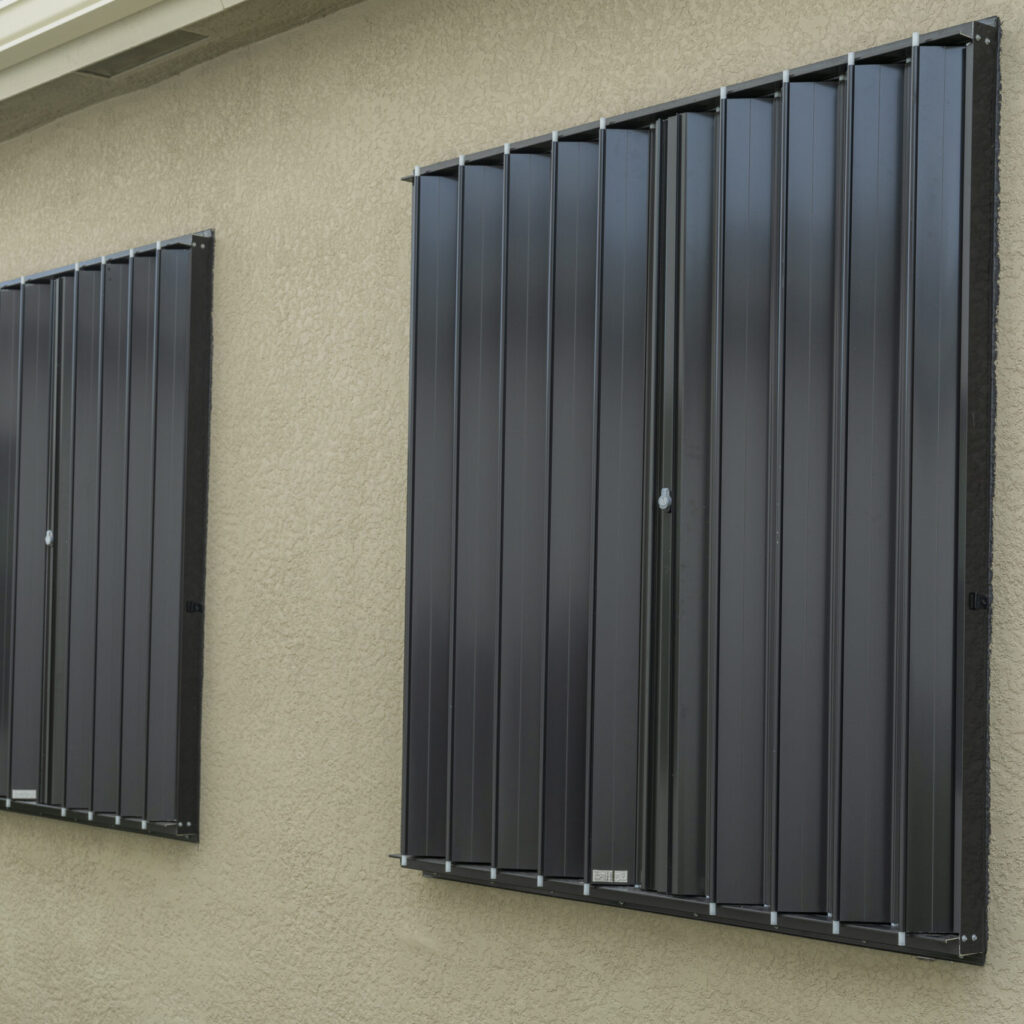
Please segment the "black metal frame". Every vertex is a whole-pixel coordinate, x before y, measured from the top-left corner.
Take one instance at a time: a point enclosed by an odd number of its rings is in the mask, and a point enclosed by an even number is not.
[[[666,710],[674,695],[677,537],[669,521],[648,507],[644,524],[637,848],[637,886],[591,883],[590,828],[585,829],[582,878],[500,868],[494,840],[490,864],[458,862],[447,843],[445,858],[412,854],[403,818],[402,864],[433,877],[714,921],[966,963],[983,964],[987,942],[988,730],[993,433],[999,21],[991,17],[782,73],[418,169],[414,181],[413,253],[418,251],[416,214],[423,180],[458,176],[457,251],[461,251],[463,181],[468,168],[478,164],[505,166],[514,153],[550,153],[552,182],[557,181],[557,142],[598,142],[599,175],[605,171],[606,129],[651,127],[652,131],[651,194],[665,202],[661,180],[680,173],[678,114],[718,111],[710,261],[718,267],[710,330],[708,439],[710,523],[721,500],[721,387],[724,302],[722,291],[724,166],[726,100],[775,95],[776,142],[789,115],[791,82],[846,83],[836,91],[839,158],[845,171],[836,201],[835,353],[829,446],[833,468],[829,500],[827,797],[823,886],[828,913],[776,912],[779,779],[779,533],[782,521],[781,438],[785,266],[785,211],[774,202],[771,235],[771,381],[767,423],[768,486],[765,716],[763,906],[720,903],[716,897],[716,778],[717,643],[709,643],[707,757],[703,897],[664,896],[670,874],[681,868],[664,860],[670,797],[662,782],[677,753]],[[904,114],[910,118],[910,149],[915,148],[921,46],[963,47],[963,161],[960,207],[962,293],[958,381],[956,613],[953,899],[953,931],[936,934],[907,930],[908,901],[916,898],[904,859],[908,832],[923,826],[910,820],[907,768],[908,692],[905,659],[914,652],[907,611],[913,582],[908,571],[894,579],[895,632],[891,751],[893,762],[890,925],[851,924],[841,921],[839,884],[842,705],[842,632],[849,288],[853,79],[859,67],[906,63]],[[669,340],[681,309],[660,282],[681,260],[678,228],[660,228],[679,212],[659,210],[653,219],[648,294],[647,458],[645,490],[678,475],[674,390],[685,358]],[[904,553],[913,540],[909,490],[915,450],[911,424],[916,230],[913,217],[917,171],[912,153],[904,160],[901,309],[896,447],[895,536]],[[714,528],[707,537],[707,631],[717,637],[718,539]],[[409,502],[413,496],[416,389],[416,283],[413,279]],[[550,510],[552,287],[548,282],[546,471]],[[593,730],[594,599],[592,579],[586,729],[588,752]],[[599,398],[602,209],[598,206],[598,317],[594,404]],[[406,627],[406,748],[408,752],[412,603],[410,590]],[[505,274],[501,298],[501,433],[504,437]],[[784,183],[787,175],[786,148],[775,146],[772,175]],[[508,260],[508,177],[506,173],[502,225],[502,261]],[[494,752],[496,779],[499,679],[495,669]],[[596,412],[593,458],[595,516],[597,500],[598,437]],[[549,273],[554,274],[554,202],[552,198]],[[590,821],[592,777],[588,770],[584,809]],[[403,779],[403,804],[408,807],[408,759]],[[458,413],[456,405],[454,466],[458,466]],[[544,817],[542,782],[540,828],[542,866]],[[410,517],[408,566],[412,567],[412,522]],[[451,835],[451,794],[446,803]],[[451,511],[457,513],[457,479]]]
[[[52,283],[54,352],[51,359],[50,448],[48,455],[48,522],[67,514],[68,527],[58,538],[59,568],[52,549],[48,549],[44,584],[46,621],[40,745],[39,790],[36,800],[0,796],[0,810],[194,843],[199,841],[199,777],[211,395],[213,231],[206,230],[1,283],[0,290],[24,293],[27,285]],[[70,527],[73,504],[72,478],[76,445],[74,419],[79,318],[79,285],[83,274],[98,274],[98,324],[103,325],[106,267],[127,267],[129,321],[132,316],[131,280],[138,257],[152,258],[153,300],[140,316],[148,316],[153,340],[150,358],[157,358],[156,338],[161,330],[161,287],[188,295],[188,319],[176,317],[173,328],[187,339],[171,358],[187,360],[182,376],[187,389],[182,421],[162,435],[174,447],[180,438],[184,492],[180,494],[181,543],[179,563],[173,549],[163,567],[169,580],[180,574],[180,604],[177,639],[164,637],[178,649],[178,673],[173,695],[176,706],[175,735],[166,741],[175,745],[172,786],[176,821],[85,809],[67,797],[66,743],[68,716],[67,674],[55,671],[58,649],[67,663],[67,639],[53,623],[57,603],[61,598],[56,572],[65,583],[71,578]],[[135,738],[135,757],[145,768],[134,784],[143,807],[167,804],[170,788],[149,778],[153,755],[149,734]],[[155,389],[143,425],[148,425],[149,465],[157,466],[157,406]],[[172,251],[188,251],[187,270],[178,269],[173,281],[161,283],[161,265]],[[153,467],[148,485],[136,496],[150,503],[150,530],[161,470]],[[151,691],[136,699],[135,714],[149,727]],[[153,547],[141,554],[153,577]],[[151,585],[146,615],[155,615]],[[127,486],[128,448],[126,436],[124,473]],[[139,656],[152,657],[146,633],[147,645]],[[154,363],[153,388],[158,380]]]

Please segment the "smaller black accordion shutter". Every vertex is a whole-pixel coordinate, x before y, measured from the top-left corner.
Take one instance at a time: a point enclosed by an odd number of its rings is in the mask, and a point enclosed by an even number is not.
[[[211,362],[212,232],[192,235],[0,285],[0,563],[4,568],[0,607],[0,808],[194,841],[198,839],[198,782]]]

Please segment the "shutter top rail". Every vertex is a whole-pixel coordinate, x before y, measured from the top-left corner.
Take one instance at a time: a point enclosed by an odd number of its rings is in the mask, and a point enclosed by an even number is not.
[[[789,82],[831,80],[843,75],[851,64],[895,63],[908,58],[917,39],[922,46],[962,46],[973,40],[993,44],[998,32],[998,18],[989,17],[947,28],[914,35],[891,43],[837,56],[792,69],[788,73]],[[602,126],[611,129],[648,127],[659,119],[673,114],[714,110],[723,96],[730,98],[747,98],[771,94],[781,88],[785,72],[781,71],[739,83],[589,122],[557,132],[558,141],[595,140]],[[418,167],[419,175],[437,175],[457,171],[460,164],[499,163],[506,150],[506,146],[497,146],[466,155],[447,159]],[[508,144],[508,152],[515,153],[547,150],[553,141],[551,132]],[[410,174],[400,179],[411,183],[416,175]]]

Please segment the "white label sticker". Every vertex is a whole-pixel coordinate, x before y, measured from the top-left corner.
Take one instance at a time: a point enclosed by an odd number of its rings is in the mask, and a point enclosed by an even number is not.
[[[33,789],[14,789],[12,792],[12,797],[14,800],[37,801],[37,790]]]
[[[592,879],[593,883],[613,883],[613,871],[609,870],[602,870],[594,869],[592,873],[593,875]]]
[[[628,884],[629,878],[629,874],[628,870],[616,870],[614,873],[614,882],[617,884]]]

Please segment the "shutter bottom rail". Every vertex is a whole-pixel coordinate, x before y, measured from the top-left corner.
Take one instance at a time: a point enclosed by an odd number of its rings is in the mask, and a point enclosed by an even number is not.
[[[768,907],[715,904],[705,897],[670,895],[636,887],[599,884],[586,885],[582,878],[552,878],[529,872],[494,869],[488,864],[446,863],[443,859],[393,855],[404,867],[421,872],[426,877],[570,899],[599,905],[646,911],[803,937],[828,940],[844,944],[910,954],[918,957],[982,965],[985,959],[984,936],[908,933],[904,936],[892,925],[837,922],[826,915],[783,913],[774,914]]]
[[[110,812],[97,812],[5,797],[0,797],[0,812],[4,811],[66,821],[101,828],[113,829],[122,832],[157,836],[192,843],[199,843],[198,826],[192,822],[156,821],[120,816]]]

